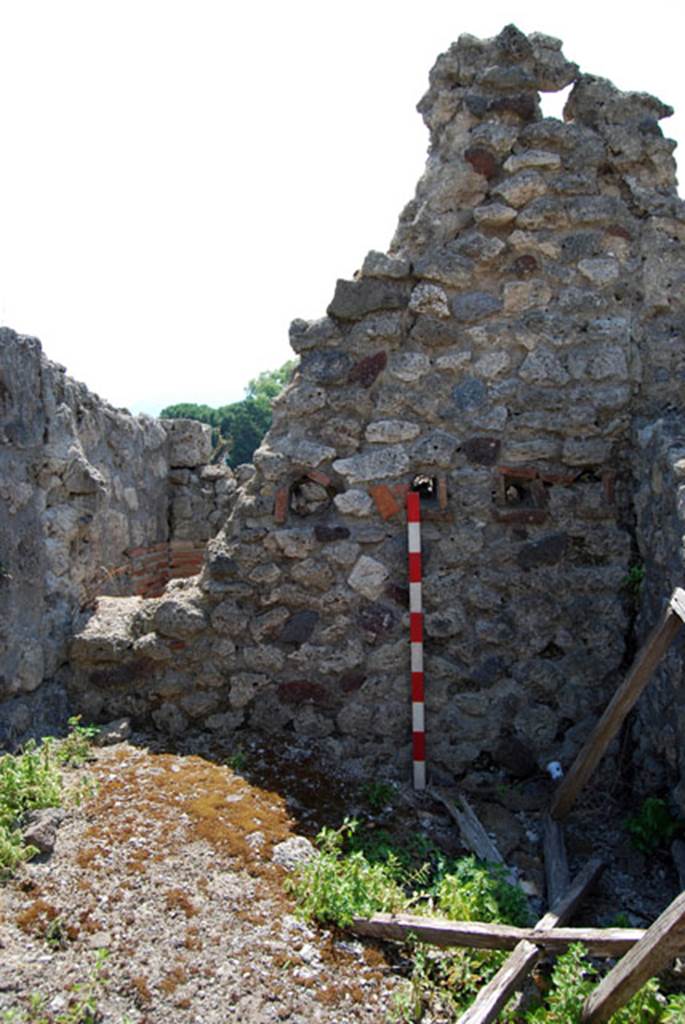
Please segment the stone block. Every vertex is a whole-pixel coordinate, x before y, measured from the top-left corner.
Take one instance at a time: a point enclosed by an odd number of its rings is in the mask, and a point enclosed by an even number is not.
[[[192,468],[203,465],[209,461],[212,449],[211,438],[211,427],[198,421],[187,419],[161,420],[169,439],[169,465],[176,467]]]

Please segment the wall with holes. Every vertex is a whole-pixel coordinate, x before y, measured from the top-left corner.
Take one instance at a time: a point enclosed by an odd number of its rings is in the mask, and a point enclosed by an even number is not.
[[[112,408],[43,356],[39,342],[3,328],[0,339],[0,740],[18,739],[29,727],[45,732],[54,727],[65,699],[59,681],[64,676],[69,643],[78,611],[92,607],[98,594],[160,594],[168,580],[199,572],[206,541],[225,519],[236,484],[229,468],[207,465],[211,449],[208,427],[186,421],[161,421]]]
[[[293,321],[290,344],[301,359],[297,374],[275,405],[273,428],[255,456],[255,474],[241,483],[230,519],[209,546],[199,584],[173,584],[155,601],[102,602],[73,643],[72,699],[90,715],[148,718],[173,735],[194,723],[224,735],[241,728],[296,735],[298,742],[319,743],[347,764],[410,763],[408,628],[404,499],[409,487],[423,488],[426,705],[429,762],[455,773],[493,764],[524,777],[553,757],[568,765],[626,665],[636,604],[624,582],[637,558],[651,556],[634,502],[646,464],[634,458],[634,430],[655,420],[681,399],[683,382],[683,208],[676,192],[673,146],[658,126],[670,108],[644,93],[621,93],[607,81],[584,74],[564,57],[558,40],[508,27],[494,40],[463,36],[437,59],[419,109],[431,133],[427,166],[387,253],[370,252],[353,279],[338,282],[326,316],[316,321]],[[541,118],[538,94],[572,84],[564,121]]]

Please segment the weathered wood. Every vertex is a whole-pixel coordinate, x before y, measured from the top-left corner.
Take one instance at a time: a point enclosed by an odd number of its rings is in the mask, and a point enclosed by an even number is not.
[[[644,934],[644,938],[634,946],[601,982],[585,1002],[581,1019],[586,1024],[599,1024],[608,1020],[618,1009],[622,1008],[647,981],[666,967],[682,950],[685,943],[685,892],[681,892]]]
[[[462,922],[403,914],[396,915],[379,913],[368,919],[355,918],[352,927],[355,932],[376,938],[403,941],[411,934],[421,941],[441,947],[464,947],[482,949],[514,950],[521,941],[528,941],[549,951],[560,952],[575,942],[582,942],[591,953],[600,956],[619,956],[631,949],[646,933],[640,929],[559,928],[549,927],[524,928],[485,922]]]
[[[490,1024],[494,1021],[511,996],[521,985],[526,976],[540,957],[540,948],[525,940],[519,944],[494,977],[479,993],[475,1001],[460,1019],[458,1024]],[[537,923],[536,928],[554,928],[557,924],[562,925],[568,920],[601,873],[604,866],[599,859],[591,860],[576,878],[564,897]]]
[[[565,894],[570,886],[570,875],[567,858],[562,825],[547,815],[544,824],[544,858],[547,894],[547,901],[550,906],[554,906]]]
[[[459,794],[456,798],[461,805],[461,810],[456,802],[445,791],[434,787],[428,791],[444,805],[457,824],[463,841],[476,856],[483,861],[504,864],[504,859],[496,846],[488,835],[473,809],[463,794]]]
[[[677,588],[661,620],[650,635],[624,681],[617,690],[602,716],[578,754],[571,768],[557,790],[550,811],[553,818],[560,819],[565,817],[632,708],[639,698],[665,653],[683,626],[682,616],[685,612],[685,592]]]

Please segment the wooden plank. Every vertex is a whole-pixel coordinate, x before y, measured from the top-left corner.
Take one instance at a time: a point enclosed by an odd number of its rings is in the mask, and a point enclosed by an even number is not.
[[[368,919],[355,918],[351,927],[357,933],[384,940],[405,941],[411,934],[423,942],[444,948],[455,947],[514,950],[523,940],[555,953],[562,951],[575,942],[582,942],[592,954],[600,956],[622,956],[644,937],[645,931],[640,929],[539,927],[525,928],[475,921],[463,922],[404,914],[389,914],[379,913]]]
[[[644,934],[644,938],[633,947],[602,981],[586,1000],[583,1008],[581,1020],[586,1024],[599,1024],[608,1020],[618,1009],[622,1008],[647,981],[666,967],[682,950],[685,939],[685,892],[681,892]]]
[[[617,690],[602,716],[578,754],[571,768],[557,790],[550,811],[553,818],[560,819],[565,817],[632,708],[639,698],[662,658],[683,626],[683,616],[685,612],[685,592],[677,588],[661,620],[650,635],[624,681]]]
[[[544,824],[544,838],[543,842],[547,897],[548,905],[553,906],[563,897],[570,886],[570,875],[567,858],[562,825],[547,814]]]
[[[473,809],[463,794],[459,794],[456,798],[461,805],[461,810],[455,801],[443,790],[436,788],[431,788],[428,792],[444,805],[457,824],[462,838],[465,844],[480,860],[497,863],[504,864],[504,859],[496,846],[488,835]]]
[[[524,979],[540,957],[539,947],[525,940],[519,944],[494,977],[479,993],[475,1001],[460,1019],[458,1024],[492,1024],[513,993],[520,987]],[[602,872],[604,865],[599,859],[593,859],[576,878],[564,897],[537,923],[536,928],[551,928],[565,924]]]

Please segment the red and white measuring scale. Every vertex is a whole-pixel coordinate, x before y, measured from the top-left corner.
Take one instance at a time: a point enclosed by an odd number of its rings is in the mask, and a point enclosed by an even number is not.
[[[409,490],[407,498],[408,556],[409,589],[411,680],[412,724],[413,776],[414,789],[419,790],[426,789],[426,775],[423,639],[422,580],[421,553],[420,494]]]

